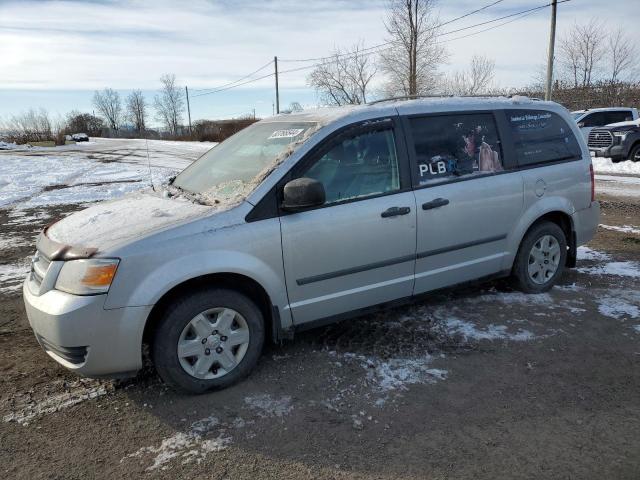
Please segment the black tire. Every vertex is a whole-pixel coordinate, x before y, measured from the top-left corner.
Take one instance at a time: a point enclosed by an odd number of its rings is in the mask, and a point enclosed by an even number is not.
[[[254,368],[261,354],[264,342],[264,319],[260,310],[252,300],[237,291],[224,289],[209,288],[196,291],[173,302],[165,311],[154,332],[152,347],[152,358],[156,369],[161,378],[170,386],[193,393],[198,393],[225,388],[248,376]],[[181,333],[188,323],[200,313],[215,307],[230,308],[241,314],[247,324],[250,335],[248,348],[241,361],[226,374],[218,378],[202,379],[193,376],[183,369],[178,358],[177,348]]]
[[[526,293],[540,293],[545,292],[552,288],[564,271],[567,255],[567,240],[564,232],[557,224],[547,221],[543,221],[531,227],[524,237],[519,248],[513,267],[513,275],[517,288]],[[550,235],[556,239],[560,248],[560,257],[557,269],[553,275],[543,283],[536,283],[531,279],[528,271],[530,254],[533,247],[540,239],[546,235]]]
[[[639,162],[640,160],[640,142],[632,147],[630,151],[628,160],[634,161],[635,162]]]

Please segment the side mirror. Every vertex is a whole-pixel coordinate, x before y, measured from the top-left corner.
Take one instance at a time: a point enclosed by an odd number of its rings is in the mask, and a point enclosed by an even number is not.
[[[584,123],[585,122],[579,122],[578,125],[579,128],[583,128],[585,126]]]
[[[303,177],[291,181],[284,185],[282,208],[287,211],[295,211],[323,205],[326,199],[324,187],[322,183],[314,179]]]

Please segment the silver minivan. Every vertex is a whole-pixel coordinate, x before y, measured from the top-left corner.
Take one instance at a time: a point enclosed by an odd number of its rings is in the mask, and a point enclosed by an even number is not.
[[[141,369],[143,345],[147,345],[159,375],[169,384],[195,393],[227,386],[248,375],[258,361],[264,342],[290,338],[297,331],[403,302],[429,291],[476,279],[511,276],[520,290],[533,294],[551,289],[565,267],[575,266],[577,246],[591,240],[598,224],[599,205],[595,200],[591,156],[570,113],[558,104],[514,96],[510,98],[443,98],[384,101],[365,106],[333,108],[279,115],[255,123],[210,150],[166,185],[93,206],[55,223],[40,234],[32,266],[23,288],[27,316],[40,344],[52,358],[69,369],[88,376],[128,376]]]

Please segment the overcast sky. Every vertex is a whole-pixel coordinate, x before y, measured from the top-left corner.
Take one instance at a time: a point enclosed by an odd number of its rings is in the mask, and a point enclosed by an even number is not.
[[[237,0],[172,2],[163,0],[113,1],[0,1],[0,117],[41,106],[56,114],[63,114],[72,109],[91,111],[92,90],[108,87],[119,89],[124,95],[131,89],[140,87],[151,100],[163,73],[175,73],[180,85],[188,85],[192,93],[192,118],[215,118],[232,116],[255,109],[258,116],[271,114],[273,98],[273,77],[238,88],[212,95],[196,97],[198,89],[222,85],[252,72],[278,55],[281,71],[309,64],[285,60],[325,56],[336,46],[347,46],[361,40],[367,47],[387,40],[383,22],[386,2],[382,0],[246,1]],[[546,8],[502,27],[461,39],[454,39],[492,25],[443,36],[450,56],[445,72],[464,68],[473,54],[482,54],[496,60],[496,81],[501,87],[527,85],[544,60],[548,42],[550,9]],[[575,22],[585,22],[594,16],[611,27],[622,25],[640,47],[640,0],[572,0],[559,6],[558,29],[560,35]],[[547,0],[504,0],[495,6],[444,27],[446,32],[545,4]],[[281,74],[281,106],[294,100],[309,106],[317,103],[315,93],[305,84],[309,70]],[[489,3],[493,0],[441,0],[438,6],[441,21],[447,21]]]

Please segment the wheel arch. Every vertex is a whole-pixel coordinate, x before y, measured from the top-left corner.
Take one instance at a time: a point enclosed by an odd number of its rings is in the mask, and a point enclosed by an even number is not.
[[[577,244],[575,231],[571,215],[564,211],[559,209],[557,210],[551,210],[541,214],[531,221],[520,236],[516,253],[517,254],[524,239],[529,231],[537,225],[543,222],[548,221],[557,225],[564,231],[567,242],[568,250],[566,266],[571,268],[575,267],[577,252]]]
[[[262,314],[265,321],[265,335],[273,341],[280,340],[280,319],[276,308],[273,304],[266,290],[255,280],[245,275],[231,272],[219,272],[215,273],[202,275],[188,279],[174,286],[163,294],[153,307],[146,320],[143,333],[143,344],[150,344],[152,335],[166,308],[171,302],[193,290],[214,287],[224,288],[237,291],[245,295],[256,303]]]

